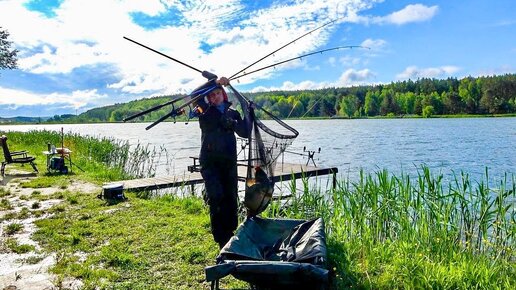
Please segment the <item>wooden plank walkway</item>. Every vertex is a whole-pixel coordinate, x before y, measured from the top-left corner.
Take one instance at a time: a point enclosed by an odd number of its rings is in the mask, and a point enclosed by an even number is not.
[[[118,181],[106,184],[107,185],[122,184],[124,189],[124,190],[137,191],[152,190],[185,186],[195,186],[193,185],[204,183],[201,174],[198,172],[191,172],[186,171],[180,175],[156,177]],[[284,164],[277,164],[274,175],[274,182],[285,181],[307,177],[320,176],[333,174],[333,186],[336,187],[336,173],[338,173],[338,169],[334,167],[332,168],[327,168],[298,164],[282,163]],[[245,181],[247,170],[246,166],[238,166],[238,175],[240,181]]]

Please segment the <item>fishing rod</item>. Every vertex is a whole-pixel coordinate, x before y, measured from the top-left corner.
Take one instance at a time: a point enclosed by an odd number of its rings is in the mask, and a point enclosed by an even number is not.
[[[217,77],[216,75],[210,72],[206,71],[202,71],[177,59],[176,59],[156,50],[138,42],[129,38],[124,36],[123,38],[136,44],[147,49],[167,58],[172,60],[189,68],[203,74],[201,75],[209,80],[216,79]]]
[[[239,71],[227,79],[231,79],[230,80],[247,69],[273,54],[302,38],[326,26],[334,23],[338,20],[345,17],[341,17],[330,21],[306,33],[291,41],[275,50],[261,58],[244,68]]]
[[[176,108],[172,103],[172,110],[167,114],[161,117],[150,125],[145,128],[148,130],[155,126],[159,123],[170,117],[174,118],[174,123],[176,117],[185,113],[184,107],[185,108],[198,101],[202,98],[209,92],[217,87],[217,86],[214,80],[211,80],[201,86],[188,95],[177,99],[178,100],[184,99],[191,96],[191,99],[178,107]],[[150,111],[155,110],[156,107],[162,107],[165,105],[159,105],[143,112],[138,113],[123,120],[129,119],[133,119],[138,116],[141,116],[144,112],[147,113]]]
[[[208,82],[203,85],[199,87],[191,93],[185,96],[174,99],[163,104],[158,105],[150,108],[141,112],[135,114],[123,119],[124,122],[134,119],[143,115],[160,109],[168,105],[172,105],[172,109],[171,112],[161,117],[150,125],[146,127],[146,131],[150,129],[159,123],[170,117],[174,118],[175,123],[175,117],[180,115],[184,113],[184,108],[191,104],[196,102],[202,97],[209,91],[213,89],[216,85],[207,86],[218,78],[216,75],[210,72],[201,70],[185,63],[179,60],[154,49],[134,40],[124,36],[123,38],[149,50],[180,64],[198,72],[204,77],[208,79]],[[191,96],[191,100],[183,104],[177,108],[174,107],[174,103],[185,99]]]
[[[174,124],[175,122],[175,117],[176,117],[185,113],[185,112],[184,108],[191,105],[199,100],[204,97],[204,94],[200,94],[192,98],[192,99],[178,107],[171,110],[171,112],[161,117],[157,120],[145,128],[147,130],[151,129],[153,127],[159,123],[170,117],[174,118]]]
[[[242,74],[238,76],[234,76],[228,79],[230,80],[239,79],[239,78],[262,70],[282,64],[288,62],[299,59],[316,54],[321,53],[321,54],[328,51],[343,49],[350,48],[348,49],[357,48],[366,48],[370,49],[367,47],[359,46],[355,45],[352,45],[348,46],[340,46],[321,50],[306,54],[296,57],[292,58],[272,64],[252,71],[250,72],[245,72]]]
[[[209,85],[211,81],[208,81],[208,82],[197,88],[192,92],[191,93],[181,97],[174,99],[163,104],[162,104],[155,106],[143,111],[130,116],[123,119],[124,122],[129,121],[135,118],[139,117],[143,115],[162,108],[168,105],[172,105],[173,106],[173,110],[175,109],[173,105],[175,103],[184,99],[198,95],[202,94],[206,94],[207,92],[215,87],[215,85],[211,86],[207,86]]]
[[[130,116],[123,119],[123,122],[126,122],[146,114],[160,109],[165,106],[173,104],[190,96],[191,95],[185,95],[187,96],[180,97],[167,102],[148,109]]]
[[[229,80],[236,79],[271,67],[304,57],[318,53],[322,53],[328,51],[346,48],[360,47],[358,46],[345,46],[332,48],[318,51],[293,58],[264,67],[238,76],[242,72],[278,51],[311,33],[336,22],[339,18],[328,22],[306,33],[284,45],[256,61],[241,70],[230,77]],[[148,109],[123,119],[124,122],[128,121],[143,115],[162,108],[168,105],[172,105],[173,107],[171,112],[160,118],[146,128],[148,130],[169,117],[173,117],[174,118],[184,112],[183,108],[199,100],[202,94],[198,95],[176,109],[173,104],[195,94],[193,93],[186,96],[178,98],[157,106]],[[210,72],[201,70],[154,49],[134,40],[124,36],[123,38],[131,42],[158,54],[198,72],[210,81],[218,79],[216,75]]]

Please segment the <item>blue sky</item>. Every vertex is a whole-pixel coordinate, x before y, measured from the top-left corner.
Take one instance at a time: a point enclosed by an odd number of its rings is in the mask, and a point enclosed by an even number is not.
[[[126,36],[200,69],[211,71],[220,76],[228,76],[293,39],[333,19],[338,21],[299,40],[253,67],[257,68],[314,51],[345,45],[362,45],[371,49],[338,50],[308,57],[240,78],[231,83],[242,91],[305,89],[373,84],[426,77],[440,78],[516,73],[516,0],[380,1],[376,0],[248,1],[103,0],[0,0],[0,26],[11,34],[10,39],[19,51],[19,69],[0,71],[0,117],[25,116],[49,116],[68,113],[81,113],[91,108],[153,96],[187,92],[205,81],[200,74],[123,39]]]

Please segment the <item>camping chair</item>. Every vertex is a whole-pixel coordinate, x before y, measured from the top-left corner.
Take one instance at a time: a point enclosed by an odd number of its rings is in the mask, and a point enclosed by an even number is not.
[[[0,138],[5,160],[1,163],[1,175],[4,176],[5,174],[5,167],[7,164],[16,163],[21,164],[30,163],[35,172],[37,173],[39,172],[34,162],[35,158],[27,155],[28,151],[16,151],[10,152],[7,143],[7,136],[3,135]]]

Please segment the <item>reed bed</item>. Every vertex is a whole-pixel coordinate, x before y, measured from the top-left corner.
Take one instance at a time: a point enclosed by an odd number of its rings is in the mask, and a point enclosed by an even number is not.
[[[290,186],[292,196],[287,203],[273,202],[264,215],[271,217],[307,218],[324,217],[329,248],[330,263],[335,271],[337,288],[344,288],[360,285],[367,288],[430,288],[461,289],[472,288],[501,289],[514,287],[516,283],[515,251],[516,217],[516,184],[514,174],[505,174],[493,189],[491,183],[487,168],[481,181],[471,181],[467,173],[456,174],[451,181],[445,182],[442,174],[433,175],[427,167],[421,167],[416,178],[403,174],[399,177],[391,175],[384,169],[371,174],[361,172],[358,181],[339,180],[336,190],[322,190],[310,187],[305,179],[300,189],[293,181]]]
[[[100,181],[109,181],[130,178],[153,177],[156,172],[156,165],[165,162],[169,162],[168,157],[168,153],[164,147],[155,148],[148,145],[144,145],[139,143],[131,146],[128,142],[112,138],[102,137],[84,136],[77,133],[68,132],[63,135],[64,147],[69,148],[72,152],[72,161],[76,167],[74,171],[78,172],[78,168],[84,169],[84,174]],[[8,143],[12,150],[29,150],[31,155],[37,157],[36,161],[40,170],[44,173],[44,166],[46,166],[46,158],[41,152],[47,150],[47,144],[52,144],[57,147],[61,147],[62,140],[61,133],[55,131],[41,130],[36,130],[27,132],[0,132],[8,136]]]

